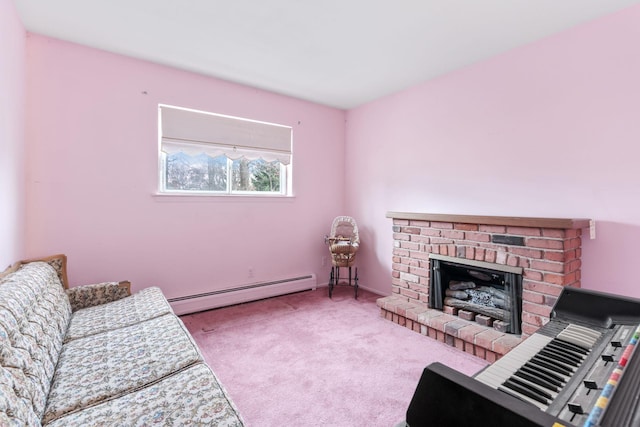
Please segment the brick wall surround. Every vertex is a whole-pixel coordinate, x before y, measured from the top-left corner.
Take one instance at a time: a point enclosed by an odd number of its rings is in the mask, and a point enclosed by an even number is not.
[[[582,228],[588,226],[590,220],[578,219],[524,218],[402,213],[389,212],[386,216],[393,219],[392,295],[378,300],[382,317],[492,362],[498,359],[547,322],[552,308],[564,286],[580,287]],[[428,307],[429,289],[429,257],[431,253],[523,268],[522,336],[502,333],[492,328]]]

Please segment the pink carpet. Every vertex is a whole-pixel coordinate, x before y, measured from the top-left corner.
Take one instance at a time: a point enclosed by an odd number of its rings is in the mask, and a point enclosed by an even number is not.
[[[378,296],[363,290],[356,301],[351,288],[337,287],[331,300],[326,288],[184,316],[183,321],[194,337],[212,368],[236,404],[247,426],[258,427],[290,425],[301,426],[390,427],[403,420],[409,403],[424,367],[437,360],[470,376],[487,365],[485,361],[431,339],[381,318],[375,302]]]

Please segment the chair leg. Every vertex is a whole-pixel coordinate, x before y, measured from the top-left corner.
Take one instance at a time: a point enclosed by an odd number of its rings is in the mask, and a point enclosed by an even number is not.
[[[358,275],[358,269],[356,266],[355,271],[355,280],[354,278],[355,286],[355,298],[357,301],[358,295]]]
[[[335,280],[334,271],[335,267],[332,266],[330,274],[329,289],[329,297],[332,298],[332,293],[334,285],[335,282],[333,281]]]
[[[329,297],[332,298],[332,294],[335,286],[339,284],[340,276],[340,267],[332,266],[330,273],[329,288]],[[348,269],[348,283],[345,283],[349,286],[353,286],[355,293],[355,299],[359,298],[358,297],[358,291],[359,287],[358,282],[359,281],[358,274],[358,269],[356,266],[354,275],[351,265]]]

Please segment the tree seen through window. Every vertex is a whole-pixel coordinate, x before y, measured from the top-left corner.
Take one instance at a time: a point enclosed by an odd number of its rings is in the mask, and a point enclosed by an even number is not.
[[[279,161],[267,162],[261,159],[250,160],[243,158],[232,160],[223,155],[213,158],[206,154],[201,154],[193,156],[180,152],[166,155],[165,166],[165,181],[167,190],[187,191],[228,192],[229,176],[231,192],[280,192],[281,186],[282,165]]]

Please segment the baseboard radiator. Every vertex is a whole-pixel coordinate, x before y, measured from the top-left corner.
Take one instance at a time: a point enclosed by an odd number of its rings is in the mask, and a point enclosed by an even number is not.
[[[175,313],[179,315],[232,305],[306,290],[315,290],[317,286],[316,274],[310,274],[301,276],[265,282],[254,283],[232,288],[179,297],[168,299]]]

